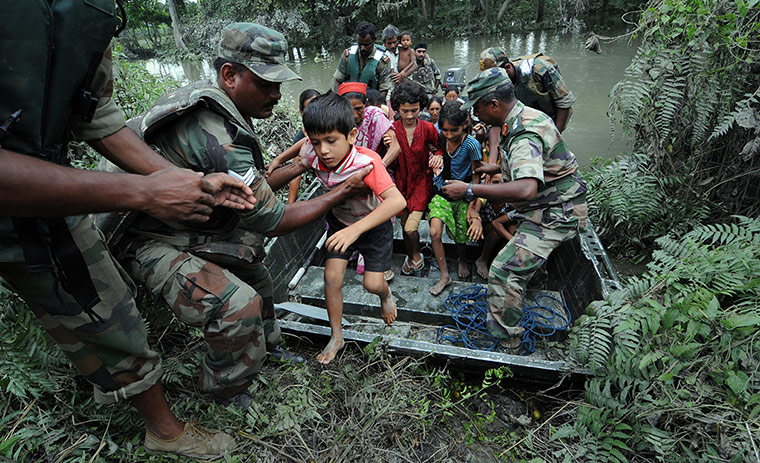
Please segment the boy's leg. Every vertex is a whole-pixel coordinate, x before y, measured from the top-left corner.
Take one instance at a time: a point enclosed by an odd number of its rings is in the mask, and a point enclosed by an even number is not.
[[[469,266],[466,260],[466,244],[469,240],[467,233],[468,224],[467,219],[467,211],[469,204],[464,201],[449,202],[451,207],[453,223],[453,227],[447,224],[449,230],[449,234],[454,240],[457,245],[458,255],[458,276],[463,279],[468,278],[470,274]]]
[[[429,289],[430,293],[435,296],[439,294],[452,282],[447,267],[445,257],[445,252],[442,240],[443,229],[444,225],[441,219],[437,217],[434,217],[429,220],[430,226],[430,233],[433,252],[440,270],[440,277],[438,282]]]
[[[342,258],[328,258],[325,265],[324,281],[325,285],[325,297],[331,333],[331,338],[328,344],[317,357],[318,361],[323,364],[327,364],[331,362],[344,345],[341,323],[343,302],[342,287],[344,275],[348,261]],[[380,278],[384,278],[381,273]]]
[[[458,276],[461,278],[469,278],[470,274],[469,266],[466,259],[466,244],[457,244],[458,258]]]
[[[381,303],[381,317],[389,326],[397,318],[397,311],[395,303],[393,300],[390,288],[384,278],[383,272],[365,271],[364,276],[364,286],[367,291],[380,297]]]
[[[494,249],[496,248],[500,241],[500,236],[494,232],[491,224],[489,223],[484,224],[484,231],[485,237],[482,252],[480,256],[475,262],[477,272],[480,277],[486,279],[488,278],[489,266],[489,262]]]

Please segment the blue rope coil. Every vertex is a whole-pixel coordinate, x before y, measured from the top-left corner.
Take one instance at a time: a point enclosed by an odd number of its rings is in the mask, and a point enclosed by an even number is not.
[[[551,336],[557,332],[567,330],[572,320],[572,316],[567,306],[561,301],[549,295],[542,294],[535,297],[535,305],[527,307],[523,306],[523,314],[518,324],[525,329],[521,341],[521,347],[522,355],[530,355],[535,351],[536,343],[536,337],[547,337]],[[540,300],[545,298],[553,300],[565,310],[563,314],[558,313],[552,308],[540,303]],[[560,324],[554,322],[555,320],[560,322]]]
[[[445,300],[444,305],[451,313],[455,325],[446,325],[439,328],[438,333],[438,342],[446,341],[455,344],[460,344],[472,349],[495,352],[501,352],[499,341],[489,333],[486,324],[489,307],[487,301],[487,289],[483,285],[477,284],[450,295]],[[571,314],[567,306],[561,301],[549,295],[542,294],[535,297],[535,305],[523,308],[523,315],[519,323],[524,329],[521,341],[521,349],[522,355],[529,355],[535,351],[537,337],[548,337],[559,331],[567,330],[572,320]],[[550,299],[563,308],[563,313],[559,313],[553,308],[541,303],[541,299]],[[455,331],[456,334],[445,334],[446,330]]]
[[[478,284],[464,289],[459,292],[450,294],[445,300],[444,305],[451,313],[456,325],[446,325],[439,328],[438,333],[438,342],[447,341],[453,344],[461,344],[471,349],[500,352],[499,341],[490,334],[485,326],[488,312],[488,304],[486,300],[487,288]],[[458,333],[453,335],[445,335],[444,330],[452,330]]]

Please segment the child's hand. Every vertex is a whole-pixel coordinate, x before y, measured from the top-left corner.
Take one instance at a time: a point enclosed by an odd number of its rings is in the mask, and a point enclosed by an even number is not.
[[[269,164],[266,171],[265,176],[266,177],[268,178],[274,170],[281,166],[281,162],[278,158],[274,158]]]
[[[435,155],[429,158],[429,166],[433,171],[434,175],[439,175],[443,168],[443,157],[440,155]]]
[[[471,220],[467,233],[468,236],[471,241],[475,242],[483,238],[483,230],[481,218],[479,216],[475,219]]]
[[[326,242],[327,249],[332,252],[344,254],[348,249],[358,238],[360,234],[355,232],[350,226],[337,232],[328,238]]]

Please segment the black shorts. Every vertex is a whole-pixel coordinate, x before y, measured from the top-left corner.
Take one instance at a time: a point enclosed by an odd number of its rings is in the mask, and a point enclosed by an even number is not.
[[[391,220],[385,222],[359,236],[357,240],[351,245],[345,253],[339,253],[327,250],[327,259],[336,258],[348,260],[354,251],[358,251],[364,258],[365,271],[376,272],[384,272],[389,269],[391,265],[393,244],[393,230]],[[329,226],[328,237],[347,227],[346,225],[341,222],[329,211],[325,218]]]

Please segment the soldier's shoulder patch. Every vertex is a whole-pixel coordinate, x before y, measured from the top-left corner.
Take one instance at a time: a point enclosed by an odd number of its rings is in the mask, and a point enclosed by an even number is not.
[[[386,63],[386,64],[390,62],[390,59],[388,55],[387,54],[383,54],[383,56],[381,60],[382,62]]]

